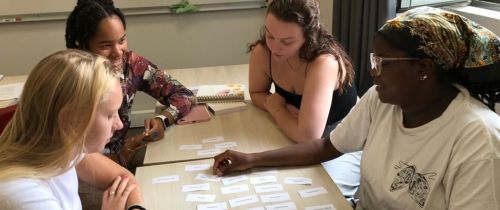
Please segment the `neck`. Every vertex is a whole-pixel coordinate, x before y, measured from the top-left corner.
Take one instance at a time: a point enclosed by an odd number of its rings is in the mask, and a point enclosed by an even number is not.
[[[413,104],[408,106],[402,107],[403,111],[403,125],[408,128],[412,128],[420,126],[425,124],[441,116],[459,92],[455,87],[451,85],[440,86],[434,91],[423,91],[428,95],[421,95],[416,98],[421,100],[415,100]]]

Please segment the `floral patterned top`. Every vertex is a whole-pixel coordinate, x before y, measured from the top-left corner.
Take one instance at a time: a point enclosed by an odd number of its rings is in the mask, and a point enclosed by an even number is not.
[[[174,79],[145,58],[130,51],[125,54],[123,69],[122,88],[124,97],[122,104],[118,112],[123,125],[122,129],[115,132],[110,142],[106,146],[103,153],[108,154],[117,154],[123,146],[125,141],[125,136],[131,125],[130,116],[135,94],[138,91],[143,91],[154,98],[167,107],[164,111],[170,112],[175,120],[187,114],[195,103],[194,101],[193,92]]]

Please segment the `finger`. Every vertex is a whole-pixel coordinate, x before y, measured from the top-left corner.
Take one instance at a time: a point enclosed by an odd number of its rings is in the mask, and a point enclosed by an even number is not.
[[[127,186],[129,181],[129,178],[126,176],[124,176],[117,189],[116,194],[118,196],[123,196],[123,193]]]
[[[116,195],[116,191],[119,184],[121,180],[121,177],[119,176],[117,177],[116,177],[114,181],[113,182],[113,183],[109,189],[108,187],[108,193],[110,197],[112,197]]]
[[[152,125],[151,126],[153,119],[146,119],[145,118],[144,123],[145,132],[149,132],[150,129]]]
[[[127,186],[124,191],[122,195],[124,197],[128,198],[128,197],[130,194],[137,186],[136,184],[131,184]]]

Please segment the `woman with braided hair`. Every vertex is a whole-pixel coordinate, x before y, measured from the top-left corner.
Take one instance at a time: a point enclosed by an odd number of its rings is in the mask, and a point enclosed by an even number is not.
[[[461,16],[444,10],[428,7],[422,7],[410,10],[389,21],[379,29],[374,39],[374,48],[371,57],[372,66],[370,72],[375,84],[360,100],[338,126],[324,139],[309,141],[279,149],[258,153],[247,154],[229,150],[215,157],[213,174],[224,175],[235,171],[264,166],[282,166],[315,164],[338,157],[346,152],[363,151],[361,162],[361,178],[358,203],[356,209],[414,210],[479,209],[500,209],[500,116],[492,110],[494,104],[500,102],[500,38],[485,28]]]
[[[144,141],[155,141],[163,138],[166,127],[172,124],[179,118],[187,114],[194,103],[193,93],[179,82],[163,72],[153,63],[131,51],[127,49],[126,23],[123,13],[115,7],[111,0],[79,0],[66,21],[66,47],[88,51],[108,58],[112,63],[116,71],[123,73],[122,83],[124,96],[123,103],[119,111],[120,117],[124,125],[122,129],[116,132],[111,141],[103,152],[126,168],[128,163],[133,157],[136,151]],[[130,126],[130,119],[131,107],[134,100],[134,96],[137,91],[142,91],[153,97],[167,107],[159,116],[144,120],[145,132],[125,140],[125,136]]]

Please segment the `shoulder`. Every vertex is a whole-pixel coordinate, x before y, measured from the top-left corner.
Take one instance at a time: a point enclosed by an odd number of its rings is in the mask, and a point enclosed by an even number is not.
[[[316,77],[320,77],[332,79],[338,80],[339,66],[338,62],[333,55],[329,54],[322,54],[317,57],[309,63],[307,68],[306,77],[310,77],[311,76]]]
[[[20,179],[7,182],[1,182],[0,187],[2,190],[0,193],[0,205],[2,205],[2,208],[11,209],[20,209],[24,210],[39,209],[60,209],[60,207],[57,200],[46,183],[40,180],[34,179]]]

